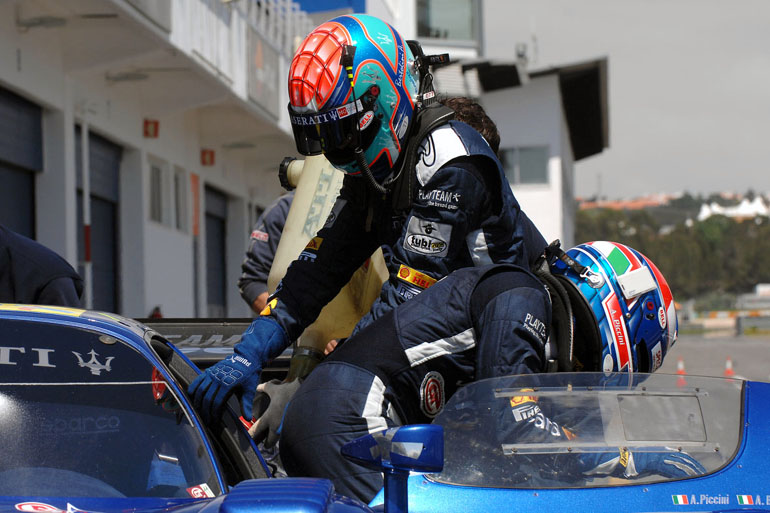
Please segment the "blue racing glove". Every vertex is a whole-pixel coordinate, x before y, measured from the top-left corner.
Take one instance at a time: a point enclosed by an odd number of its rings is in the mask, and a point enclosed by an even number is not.
[[[636,471],[639,475],[650,474],[656,474],[670,478],[678,478],[691,477],[705,474],[707,469],[687,453],[671,451],[672,452],[637,452],[632,455],[631,459]]]
[[[621,447],[617,453],[587,454],[581,457],[582,473],[587,476],[612,476],[628,478],[633,478],[651,474],[656,474],[669,478],[680,478],[691,477],[706,474],[706,469],[699,462],[686,453],[673,450],[665,452],[633,452]]]
[[[285,331],[271,316],[261,316],[254,321],[243,335],[240,342],[234,346],[234,354],[207,369],[192,382],[188,388],[188,393],[192,400],[193,405],[206,423],[211,423],[220,417],[224,406],[230,395],[234,393],[240,397],[242,412],[245,419],[251,420],[253,404],[258,383],[263,366],[288,346],[289,342]]]

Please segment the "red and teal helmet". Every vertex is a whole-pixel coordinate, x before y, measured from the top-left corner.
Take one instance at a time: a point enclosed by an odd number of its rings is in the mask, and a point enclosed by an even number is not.
[[[566,256],[554,261],[550,270],[565,286],[569,295],[575,321],[574,356],[578,366],[587,371],[603,371],[652,372],[660,367],[666,354],[677,339],[678,323],[672,292],[663,276],[651,260],[632,248],[616,242],[597,241],[577,245],[566,252]]]
[[[375,17],[357,14],[337,17],[315,28],[300,45],[290,65],[288,84],[289,90],[289,114],[298,151],[304,155],[324,154],[334,166],[350,174],[362,173],[362,169],[354,154],[357,147],[361,150],[375,180],[381,183],[389,176],[404,147],[407,131],[413,119],[418,88],[418,75],[411,50],[401,35],[387,23]]]

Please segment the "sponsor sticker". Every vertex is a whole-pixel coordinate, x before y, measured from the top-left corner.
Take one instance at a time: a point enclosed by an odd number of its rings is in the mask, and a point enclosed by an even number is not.
[[[626,468],[627,467],[629,462],[630,454],[629,450],[626,448],[620,448],[619,455],[619,463],[622,467]]]
[[[400,297],[406,300],[412,299],[418,295],[422,290],[410,284],[408,285],[402,282],[397,282],[396,290]]]
[[[411,252],[438,257],[443,257],[447,255],[451,238],[452,229],[451,225],[424,220],[416,216],[412,216],[409,221],[403,245],[404,249]]]
[[[44,513],[59,513],[64,511],[56,507],[49,504],[38,502],[24,502],[22,503],[17,503],[14,508],[19,511],[27,512]]]
[[[701,494],[695,495],[694,493],[689,495],[672,495],[672,501],[674,505],[730,505],[730,499],[729,495],[717,494],[719,495]],[[751,499],[751,496],[744,496],[750,499]],[[756,503],[745,503],[748,505]],[[710,511],[713,511],[713,508],[709,508]]]
[[[398,277],[405,282],[415,285],[422,289],[426,289],[436,283],[437,280],[421,272],[401,264],[398,273]]]
[[[663,357],[662,352],[662,347],[660,341],[651,349],[651,353],[652,359],[650,372],[653,372],[659,368],[662,364]]]
[[[360,117],[359,122],[359,130],[364,130],[370,125],[374,118],[374,115],[373,111],[367,111]]]
[[[527,403],[537,403],[537,397],[528,395],[515,395],[510,398],[510,403],[511,407],[519,406],[519,405]],[[535,390],[527,388],[528,389],[522,389],[519,391],[523,393],[526,392],[532,392]]]
[[[611,328],[612,344],[614,347],[618,364],[618,371],[622,371],[628,367],[630,371],[634,371],[631,364],[631,348],[628,339],[628,334],[622,311],[616,294],[613,292],[602,301],[602,305]]]
[[[658,318],[661,329],[665,329],[667,324],[667,320],[666,313],[663,307],[661,306],[658,310]]]
[[[307,251],[302,251],[298,257],[298,260],[303,261],[314,262],[317,256],[316,253]]]
[[[305,248],[306,250],[310,250],[317,251],[320,247],[323,241],[323,237],[313,237],[308,243]]]
[[[516,422],[528,421],[532,420],[536,418],[538,414],[541,414],[541,411],[538,405],[533,401],[529,402],[522,403],[514,407],[512,407],[511,411]]]
[[[431,418],[435,417],[441,410],[444,406],[445,398],[444,380],[442,375],[434,370],[425,375],[420,387],[420,406],[423,413],[427,416]]]
[[[257,240],[263,242],[267,242],[269,239],[269,234],[266,232],[258,230],[254,230],[251,234],[251,239]]]
[[[192,487],[186,489],[187,493],[193,498],[211,498],[215,496],[209,486],[205,483]]]

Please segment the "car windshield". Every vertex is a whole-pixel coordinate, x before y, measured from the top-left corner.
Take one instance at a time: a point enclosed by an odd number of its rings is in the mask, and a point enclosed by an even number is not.
[[[221,493],[213,466],[203,441],[171,389],[149,361],[129,345],[113,337],[74,327],[0,319],[0,485],[0,494],[23,496],[158,497],[189,497],[212,496]]]
[[[434,421],[445,429],[445,463],[442,473],[430,475],[429,479],[449,484],[505,488],[568,488],[651,483],[686,477],[679,472],[684,468],[697,468],[693,475],[712,472],[723,466],[737,451],[741,430],[742,381],[688,376],[685,382],[682,376],[629,374],[558,373],[488,379],[470,384],[457,391]]]

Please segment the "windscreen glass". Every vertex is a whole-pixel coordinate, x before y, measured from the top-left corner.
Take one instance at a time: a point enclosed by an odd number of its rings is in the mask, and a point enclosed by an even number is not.
[[[0,455],[0,494],[11,495],[114,497],[206,497],[221,493],[211,460],[200,435],[159,371],[136,350],[116,338],[77,328],[21,321],[1,320],[0,325]]]

